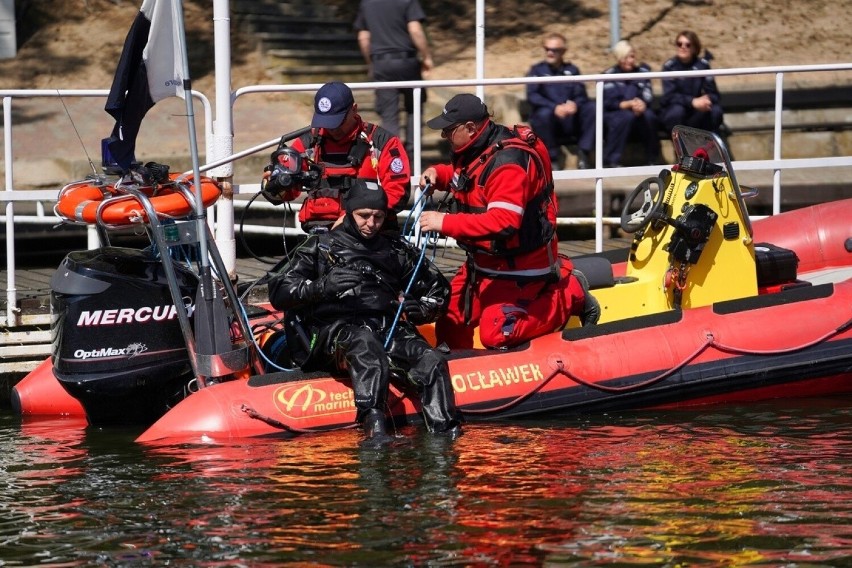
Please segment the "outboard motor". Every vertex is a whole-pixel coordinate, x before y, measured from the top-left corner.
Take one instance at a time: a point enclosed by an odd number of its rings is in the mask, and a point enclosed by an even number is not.
[[[193,374],[177,313],[178,309],[186,309],[191,317],[198,280],[194,273],[175,262],[174,266],[183,304],[175,307],[161,260],[150,251],[115,247],[104,247],[96,250],[71,252],[67,255],[51,280],[51,290],[53,371],[62,386],[84,406],[90,424],[150,424],[185,396]]]

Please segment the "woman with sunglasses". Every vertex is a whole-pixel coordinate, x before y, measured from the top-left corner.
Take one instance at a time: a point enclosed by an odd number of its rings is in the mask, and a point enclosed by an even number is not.
[[[677,125],[686,125],[718,133],[723,121],[723,110],[720,104],[720,95],[713,76],[698,76],[663,79],[663,94],[660,102],[662,123],[669,132]],[[675,41],[676,55],[664,63],[661,71],[672,71],[705,70],[710,69],[707,51],[704,57],[700,57],[701,43],[696,33],[686,29],[678,34]]]

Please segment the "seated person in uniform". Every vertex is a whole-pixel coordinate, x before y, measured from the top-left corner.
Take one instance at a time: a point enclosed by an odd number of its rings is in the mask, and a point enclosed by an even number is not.
[[[603,97],[605,137],[604,148],[604,167],[620,167],[623,152],[630,137],[635,136],[643,145],[645,165],[654,165],[660,162],[660,144],[657,132],[658,124],[656,113],[650,108],[654,97],[650,79],[642,79],[608,81],[604,84]],[[651,71],[650,67],[644,63],[638,63],[635,51],[629,42],[621,40],[612,49],[617,64],[604,71],[605,74],[638,73]]]
[[[676,125],[684,125],[718,133],[723,121],[723,110],[720,103],[721,97],[713,76],[697,77],[663,78],[663,93],[660,103],[661,107],[660,116],[665,129],[670,133]],[[678,34],[675,41],[676,55],[664,63],[662,71],[708,70],[711,66],[707,57],[699,57],[701,43],[696,33],[686,29]]]
[[[595,103],[589,99],[584,83],[564,82],[562,83],[529,83],[526,88],[527,100],[531,108],[529,122],[531,127],[544,143],[548,150],[551,163],[558,169],[563,169],[564,163],[561,146],[563,137],[573,137],[577,138],[578,154],[578,170],[590,167],[589,156],[595,147]],[[550,33],[544,37],[543,47],[546,58],[532,66],[527,75],[532,77],[576,76],[581,74],[580,70],[570,62],[564,61],[563,57],[566,50],[566,38],[558,33]]]

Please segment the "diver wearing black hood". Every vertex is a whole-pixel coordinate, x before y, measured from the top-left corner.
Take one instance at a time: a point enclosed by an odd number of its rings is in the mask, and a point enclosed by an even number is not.
[[[380,188],[359,180],[348,191],[344,200],[345,214],[342,224],[327,233],[310,236],[294,253],[293,259],[269,283],[269,297],[273,306],[287,312],[287,342],[290,358],[305,370],[348,371],[355,395],[356,421],[364,425],[368,437],[385,434],[385,408],[391,371],[397,371],[411,381],[418,390],[424,420],[430,432],[458,434],[462,417],[456,408],[446,359],[421,336],[415,326],[435,321],[445,310],[449,291],[448,282],[436,267],[407,242],[380,232],[387,212],[387,197]],[[413,274],[414,279],[402,306],[406,317],[393,327],[393,338],[385,349],[384,343],[393,322],[402,295]]]

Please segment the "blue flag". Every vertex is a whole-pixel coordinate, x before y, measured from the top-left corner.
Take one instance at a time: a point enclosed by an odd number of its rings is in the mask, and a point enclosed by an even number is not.
[[[105,140],[104,165],[111,161],[116,163],[123,171],[127,171],[135,159],[136,139],[144,116],[155,103],[167,97],[184,95],[184,80],[188,78],[188,73],[183,67],[183,54],[185,50],[185,38],[179,33],[178,18],[183,18],[181,0],[144,0],[142,5],[128,33],[105,107],[106,111],[116,120],[111,136]]]

